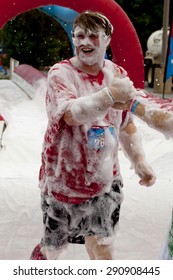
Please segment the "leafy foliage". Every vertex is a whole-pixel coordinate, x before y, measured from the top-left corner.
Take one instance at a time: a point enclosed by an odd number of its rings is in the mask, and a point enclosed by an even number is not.
[[[7,60],[12,57],[20,61],[20,63],[27,63],[39,69],[52,65],[56,62],[68,57],[72,56],[72,49],[71,44],[67,35],[59,23],[49,16],[36,9],[24,13],[18,16],[6,24],[3,30],[0,30],[0,43],[2,42],[6,52],[8,55]],[[163,8],[164,0],[135,0],[131,1],[123,0],[118,0],[116,1],[126,13],[132,22],[135,28],[142,46],[143,52],[146,51],[147,40],[150,34],[155,31],[162,28],[163,12]],[[170,1],[171,5],[171,10],[173,6],[173,1]]]
[[[31,10],[20,15],[8,22],[5,26],[3,30],[3,44],[6,52],[8,56],[20,61],[20,63],[24,63],[29,64],[37,68],[42,68],[51,65],[60,60],[66,57],[70,57],[72,52],[71,48],[71,44],[67,35],[58,22],[51,17],[46,15],[38,10]]]
[[[160,29],[162,28],[163,12],[163,7],[164,1],[162,0],[135,0],[131,1],[123,0],[117,0],[116,2],[121,6],[128,16],[133,24],[135,28],[142,46],[143,51],[146,51],[146,46],[148,37],[155,31]]]

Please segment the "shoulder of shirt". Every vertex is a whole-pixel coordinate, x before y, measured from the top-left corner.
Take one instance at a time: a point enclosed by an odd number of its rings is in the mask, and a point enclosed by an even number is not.
[[[120,66],[117,64],[108,59],[105,59],[105,63],[106,67],[112,67],[114,71],[118,73],[121,77],[126,77],[127,75],[127,71],[121,66]]]
[[[48,73],[49,76],[53,71],[58,70],[64,70],[62,69],[67,70],[69,69],[70,72],[72,67],[68,59],[65,60],[63,60],[59,62],[54,64],[50,69]]]

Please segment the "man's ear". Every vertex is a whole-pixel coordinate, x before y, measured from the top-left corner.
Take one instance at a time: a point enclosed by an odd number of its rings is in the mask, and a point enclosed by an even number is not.
[[[109,36],[108,35],[106,39],[106,43],[107,49],[111,41],[111,37]]]

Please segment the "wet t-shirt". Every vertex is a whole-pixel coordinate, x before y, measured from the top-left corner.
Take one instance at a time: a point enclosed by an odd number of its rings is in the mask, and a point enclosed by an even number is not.
[[[126,76],[126,71],[106,59],[103,68],[96,77],[82,72],[77,69],[71,64],[68,59],[54,65],[50,70],[48,74],[48,89],[46,98],[46,102],[48,118],[48,124],[44,139],[42,155],[42,163],[40,171],[40,181],[39,186],[43,193],[54,194],[57,199],[68,202],[68,200],[77,203],[77,201],[83,201],[98,194],[109,192],[114,177],[120,173],[118,158],[118,151],[119,133],[127,124],[131,119],[131,115],[126,111],[117,110],[109,108],[106,115],[102,116],[94,122],[85,124],[78,126],[68,126],[63,119],[64,114],[71,106],[75,99],[84,96],[91,95],[110,85],[117,68],[122,77]]]

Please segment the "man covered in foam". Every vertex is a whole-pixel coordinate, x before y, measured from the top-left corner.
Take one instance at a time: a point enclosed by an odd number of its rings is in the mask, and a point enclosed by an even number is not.
[[[69,242],[83,240],[90,259],[112,259],[112,246],[118,226],[120,205],[123,199],[122,188],[123,184],[120,171],[118,155],[120,141],[133,164],[136,173],[140,176],[140,185],[151,186],[155,181],[154,172],[147,162],[141,144],[141,140],[133,121],[132,115],[126,110],[120,111],[113,108],[115,102],[125,102],[133,98],[137,92],[127,74],[123,68],[104,58],[106,50],[110,42],[113,28],[109,20],[103,14],[87,11],[80,14],[74,22],[73,35],[73,41],[75,49],[75,56],[54,65],[50,70],[48,76],[48,90],[46,98],[48,121],[48,125],[43,143],[42,162],[40,171],[39,186],[41,190],[44,228],[43,237],[40,244],[33,251],[31,259],[58,259],[61,252]]]

